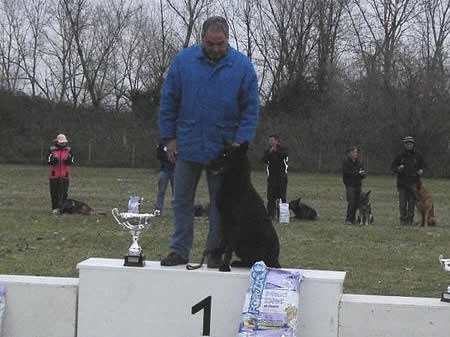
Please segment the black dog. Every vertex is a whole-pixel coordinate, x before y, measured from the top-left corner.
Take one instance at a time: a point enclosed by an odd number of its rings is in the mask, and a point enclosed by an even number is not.
[[[251,267],[255,262],[263,260],[268,267],[280,268],[279,259],[280,246],[278,236],[265,207],[263,200],[251,184],[250,174],[251,170],[247,155],[249,143],[246,142],[237,147],[231,145],[224,141],[224,148],[213,161],[209,162],[209,167],[214,173],[223,175],[223,181],[216,197],[216,202],[221,218],[221,223],[219,229],[219,243],[215,253],[220,257],[220,271],[230,271],[230,265],[233,251],[241,261],[232,261],[231,266],[242,267]]]
[[[370,189],[367,193],[362,192],[360,193],[360,197],[358,207],[358,221],[360,225],[368,225],[373,223],[374,221],[374,217],[372,213],[369,195],[370,195],[371,191]]]
[[[90,207],[85,203],[77,200],[71,199],[66,199],[63,204],[63,206],[61,210],[61,213],[74,214],[91,215],[98,214],[105,215],[105,213],[98,213],[96,212]]]
[[[294,215],[294,218],[300,219],[311,220],[316,220],[318,219],[318,215],[315,209],[301,202],[301,198],[297,199],[289,202],[289,209],[293,211]]]

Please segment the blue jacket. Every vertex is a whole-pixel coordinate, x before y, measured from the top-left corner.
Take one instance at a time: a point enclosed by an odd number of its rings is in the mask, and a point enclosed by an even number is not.
[[[160,138],[176,138],[179,159],[201,163],[206,163],[215,157],[223,147],[223,136],[229,142],[234,142],[242,143],[246,141],[252,142],[257,127],[259,111],[258,85],[256,73],[248,58],[236,50],[230,47],[228,53],[217,65],[213,65],[203,53],[201,45],[197,45],[183,50],[176,55],[170,67],[164,85],[160,108]]]

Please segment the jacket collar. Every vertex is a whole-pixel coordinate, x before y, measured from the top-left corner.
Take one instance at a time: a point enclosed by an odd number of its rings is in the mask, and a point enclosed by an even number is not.
[[[233,63],[234,53],[235,55],[236,50],[229,45],[229,47],[227,55],[218,62],[215,66],[221,66],[226,65],[231,66]],[[208,58],[203,52],[202,44],[198,44],[197,47],[196,53],[196,57],[202,61],[209,62]]]

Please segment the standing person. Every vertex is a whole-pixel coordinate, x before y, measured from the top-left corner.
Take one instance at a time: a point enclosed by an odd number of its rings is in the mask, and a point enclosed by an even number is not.
[[[414,216],[415,204],[415,197],[414,193],[411,189],[412,184],[421,184],[420,176],[423,176],[426,164],[421,154],[415,150],[415,141],[413,137],[408,136],[403,139],[404,149],[399,155],[398,154],[392,163],[391,168],[396,175],[397,179],[397,187],[399,195],[400,225],[412,225]]]
[[[277,209],[276,200],[280,199],[285,203],[287,199],[288,166],[288,153],[287,149],[281,146],[279,136],[274,134],[269,136],[269,148],[264,153],[262,161],[267,164],[266,170],[267,174],[267,208],[269,216],[273,218],[275,215],[275,210]]]
[[[52,209],[52,213],[56,215],[60,214],[65,200],[67,199],[69,186],[70,172],[70,166],[74,160],[70,146],[68,146],[68,140],[64,134],[58,134],[52,145],[50,146],[47,157],[47,161],[50,166],[49,171],[50,190]]]
[[[358,207],[360,196],[361,191],[362,181],[366,176],[366,171],[361,163],[358,158],[358,149],[354,146],[347,148],[345,159],[343,161],[343,182],[345,186],[346,190],[347,210],[345,224],[353,224],[355,220],[356,211]]]
[[[174,180],[174,197],[172,203],[174,215],[174,230],[170,244],[170,253],[160,261],[162,266],[170,266],[188,263],[194,235],[194,204],[196,188],[202,171],[205,168],[210,200],[209,229],[206,245],[208,249],[215,247],[219,216],[215,201],[216,191],[220,184],[220,176],[211,173],[206,164],[215,157],[223,147],[223,139],[236,146],[246,141],[252,142],[255,134],[259,112],[258,83],[256,73],[248,58],[230,46],[228,42],[229,34],[228,24],[223,17],[209,17],[203,24],[201,33],[202,43],[183,50],[176,55],[169,69],[164,85],[160,108],[160,126],[161,136],[167,145],[169,161],[176,162]],[[208,254],[208,267],[218,267],[219,257]]]
[[[163,209],[164,203],[165,195],[169,181],[171,185],[172,196],[173,195],[174,179],[174,172],[175,164],[168,160],[167,151],[167,147],[164,143],[160,143],[157,147],[156,154],[157,152],[157,159],[160,160],[160,166],[158,184],[157,200],[156,203],[154,213],[155,216],[160,216]]]

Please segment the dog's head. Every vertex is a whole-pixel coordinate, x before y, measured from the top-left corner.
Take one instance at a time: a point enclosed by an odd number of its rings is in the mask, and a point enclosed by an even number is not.
[[[91,215],[95,214],[94,210],[87,205],[82,205],[80,209],[80,214],[87,215]]]
[[[369,192],[363,192],[360,194],[359,207],[363,209],[366,208],[368,208],[370,205],[370,197],[371,190],[367,191]]]
[[[213,174],[222,174],[228,173],[234,171],[238,172],[243,169],[244,165],[248,165],[247,153],[249,145],[248,141],[243,143],[238,146],[234,146],[229,143],[223,138],[223,142],[224,148],[218,154],[215,159],[211,160],[208,164],[208,169],[212,171]]]
[[[424,196],[425,192],[423,185],[420,183],[416,183],[410,186],[410,187],[413,192],[415,195],[417,199],[421,199]]]
[[[304,203],[301,202],[301,198],[299,198],[289,202],[289,209],[291,209],[294,213],[296,218],[311,220],[315,220],[318,219],[319,215],[318,215],[316,210],[309,206]]]
[[[289,202],[289,208],[293,210],[296,209],[298,209],[300,204],[301,198],[300,196],[300,198],[293,200]]]

